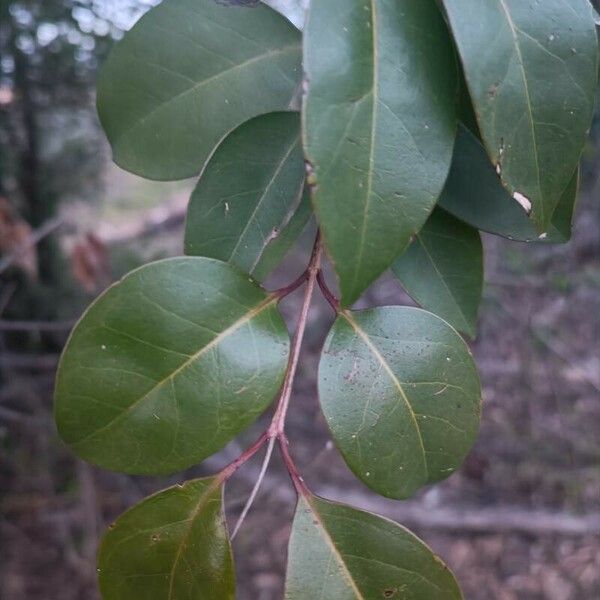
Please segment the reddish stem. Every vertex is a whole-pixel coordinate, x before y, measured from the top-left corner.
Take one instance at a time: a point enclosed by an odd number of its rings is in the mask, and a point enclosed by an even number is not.
[[[308,278],[308,268],[293,282],[287,286],[275,291],[274,295],[281,299],[291,294],[299,288]]]
[[[340,307],[339,303],[339,299],[333,294],[327,285],[325,280],[324,275],[322,270],[320,270],[317,276],[317,282],[322,293],[325,298],[331,306],[336,313],[338,313]]]
[[[287,437],[283,433],[278,436],[278,440],[283,460],[291,479],[298,494],[305,497],[310,495],[311,493],[300,474],[294,461],[289,451],[289,443]]]
[[[322,247],[320,235],[318,233],[307,271],[308,277],[299,319],[293,338],[290,357],[278,405],[268,432],[268,438],[277,437],[283,435],[287,413],[294,383],[307,324],[310,306],[320,268],[322,253]]]
[[[247,462],[260,450],[267,440],[268,438],[267,432],[264,432],[258,440],[238,457],[228,465],[219,473],[218,477],[221,482],[227,481],[237,470]]]

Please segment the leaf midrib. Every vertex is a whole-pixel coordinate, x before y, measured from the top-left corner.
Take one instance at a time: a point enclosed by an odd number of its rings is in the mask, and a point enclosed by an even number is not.
[[[405,404],[414,426],[420,445],[426,480],[429,480],[429,470],[424,442],[415,412],[403,388],[401,383],[377,347],[371,340],[368,334],[361,328],[348,311],[344,311],[340,313],[350,325],[367,346],[371,352],[380,363],[386,372],[399,392],[401,397]]]
[[[90,439],[106,431],[126,417],[145,400],[158,389],[175,378],[180,373],[196,361],[207,352],[218,345],[224,340],[272,305],[278,301],[277,296],[269,296],[263,301],[223,331],[186,360],[172,372],[164,378],[156,382],[154,386],[140,397],[130,404],[121,412],[115,417],[98,429],[93,431],[77,441],[71,442],[72,447],[76,447],[87,442]]]
[[[354,279],[351,290],[355,289],[362,266],[365,246],[365,239],[367,227],[368,217],[372,193],[374,164],[374,151],[376,140],[376,134],[379,79],[378,54],[377,48],[378,44],[377,29],[378,24],[376,4],[378,0],[370,0],[371,8],[371,21],[373,64],[372,108],[371,125],[370,151],[369,158],[369,169],[362,225],[355,270],[354,271]]]
[[[238,240],[230,255],[230,262],[236,255],[238,250],[243,241],[248,230],[253,222],[256,215],[257,214],[275,182],[299,141],[300,135],[298,134],[293,138],[292,142],[277,165],[268,183],[247,222],[239,236]]]
[[[533,151],[536,167],[536,173],[538,185],[538,190],[541,196],[542,194],[541,177],[538,152],[537,147],[537,134],[535,124],[533,117],[532,106],[528,80],[523,57],[517,33],[518,29],[512,18],[511,14],[505,0],[498,0],[501,7],[506,17],[513,38],[523,80],[529,119],[533,140]],[[535,209],[540,211],[540,219],[542,223],[545,221],[544,201],[540,201]]]
[[[332,553],[337,559],[338,564],[343,568],[341,572],[345,574],[345,578],[350,585],[355,595],[357,600],[366,600],[359,588],[348,568],[341,553],[337,547],[325,525],[321,516],[317,509],[309,497],[306,496],[302,498],[306,503],[317,521],[318,526],[324,534],[324,538]]]
[[[209,77],[198,82],[194,85],[171,97],[160,103],[145,114],[139,117],[133,121],[130,127],[126,128],[119,137],[115,139],[115,144],[118,144],[125,139],[135,130],[139,127],[143,126],[145,122],[170,104],[177,101],[189,94],[196,92],[206,85],[218,80],[222,77],[230,74],[235,71],[276,55],[300,50],[301,46],[295,43],[294,45],[278,48],[250,58],[227,69],[221,71]]]
[[[457,310],[463,321],[463,326],[469,331],[471,330],[471,326],[469,320],[455,294],[452,290],[441,271],[440,271],[423,238],[421,234],[417,234],[416,238],[421,246],[432,266],[449,295],[452,300],[456,310]]]

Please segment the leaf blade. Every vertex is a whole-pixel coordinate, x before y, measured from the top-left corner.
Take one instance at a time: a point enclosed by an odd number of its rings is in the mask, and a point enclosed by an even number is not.
[[[485,0],[466,12],[458,0],[443,0],[459,50],[484,141],[489,155],[511,195],[526,199],[532,206],[531,217],[539,234],[547,233],[555,209],[576,168],[592,118],[597,76],[598,59],[597,40],[589,3],[585,0],[565,0],[528,4],[512,0]],[[494,40],[493,49],[489,44],[490,39]]]
[[[140,474],[158,474],[174,472],[198,462],[218,450],[254,420],[270,403],[282,381],[289,351],[287,330],[276,308],[276,298],[267,295],[244,275],[225,263],[204,258],[178,258],[153,263],[131,273],[101,296],[88,310],[74,330],[63,354],[58,372],[55,396],[55,415],[60,435],[81,458],[105,468]]]
[[[441,207],[472,227],[516,241],[559,243],[567,242],[571,238],[572,221],[578,192],[579,170],[577,169],[562,196],[556,209],[546,236],[541,239],[533,223],[518,204],[501,184],[479,140],[469,131],[461,125],[457,139],[453,162],[449,176],[439,201]]]
[[[300,209],[305,179],[303,154],[300,142],[300,120],[296,113],[271,113],[246,122],[225,139],[208,163],[191,197],[186,221],[185,250],[187,255],[207,256],[229,262],[252,275],[265,270],[261,263],[267,250],[280,236]],[[294,235],[284,235],[274,256],[271,248],[271,263],[281,256],[294,241]],[[303,206],[299,216],[307,221],[308,217]]]
[[[435,313],[453,326],[471,337],[475,337],[477,316],[483,288],[483,249],[480,235],[477,230],[463,223],[441,209],[437,208],[408,249],[393,265],[392,270],[410,295],[425,309]]]
[[[333,600],[364,600],[372,598],[390,598],[408,596],[417,600],[458,600],[462,598],[457,582],[442,562],[414,535],[398,524],[373,514],[311,496],[299,498],[291,535],[285,596],[286,600],[305,600],[321,597]]]
[[[99,550],[98,565],[100,589],[105,600],[126,600],[135,597],[159,600],[193,597],[201,597],[216,600],[235,598],[235,578],[232,553],[226,529],[222,499],[223,485],[215,478],[192,480],[181,486],[175,486],[151,496],[122,515],[103,537]]]
[[[150,179],[165,180],[185,179],[199,172],[217,144],[233,129],[252,117],[273,111],[289,110],[298,85],[300,74],[301,36],[286,20],[266,5],[246,6],[228,6],[209,0],[167,0],[146,14],[115,48],[103,68],[98,85],[98,109],[101,121],[112,147],[114,161],[127,170]],[[155,43],[166,36],[169,43]]]
[[[305,152],[312,171],[309,178],[313,191],[313,201],[328,253],[334,264],[340,283],[343,306],[350,306],[373,281],[387,269],[408,243],[411,235],[423,225],[441,190],[449,168],[456,124],[457,74],[451,44],[442,18],[434,2],[410,0],[399,9],[396,3],[385,0],[315,0],[311,5],[305,32],[304,62],[308,92],[304,99],[303,132]]]
[[[409,496],[422,486],[444,479],[459,467],[476,439],[481,411],[481,393],[478,375],[470,352],[459,334],[440,318],[423,310],[406,307],[381,307],[352,313],[345,311],[337,319],[326,341],[319,368],[319,394],[321,406],[335,442],[351,470],[369,487],[384,496],[401,499]]]

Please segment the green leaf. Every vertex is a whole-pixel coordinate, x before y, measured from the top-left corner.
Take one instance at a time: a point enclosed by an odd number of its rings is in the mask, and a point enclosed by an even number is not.
[[[349,467],[363,482],[382,495],[393,498],[407,498],[422,486],[446,478],[460,466],[477,437],[481,408],[481,394],[478,374],[469,349],[460,335],[443,320],[421,309],[405,307],[381,307],[357,312],[342,312],[335,323],[324,347],[319,370],[319,393],[321,405],[335,441]]]
[[[541,2],[525,2],[521,0],[483,0],[471,3],[466,11],[463,0],[443,0],[459,51],[482,134],[489,155],[509,192],[531,208],[531,217],[539,234],[548,232],[553,214],[577,166],[592,119],[598,72],[598,51],[596,34],[589,0],[545,0]]]
[[[131,473],[158,474],[175,472],[197,463],[221,448],[240,432],[268,407],[282,383],[289,352],[289,339],[285,325],[276,307],[277,297],[269,296],[245,275],[227,264],[207,258],[176,258],[153,263],[132,272],[102,295],[88,310],[75,328],[62,357],[58,372],[55,399],[56,419],[60,435],[79,457],[105,468]]]
[[[271,241],[266,247],[256,268],[253,275],[258,281],[264,281],[281,262],[285,256],[299,239],[311,221],[313,213],[309,190],[305,189],[302,198],[301,202],[290,221],[284,228],[279,236]]]
[[[102,71],[98,89],[98,108],[102,124],[111,143],[115,162],[125,169],[148,178],[162,180],[182,179],[198,174],[215,147],[229,132],[252,117],[273,111],[288,110],[296,93],[301,73],[301,35],[286,19],[265,5],[245,6],[207,0],[166,0],[145,15],[113,50]]]
[[[392,269],[410,295],[424,308],[437,314],[457,329],[474,338],[476,331],[477,315],[483,288],[483,250],[479,232],[438,208],[434,212],[408,249],[394,264]]]
[[[519,241],[538,241],[562,243],[568,241],[571,236],[572,221],[578,188],[578,169],[574,174],[561,199],[552,217],[552,222],[545,236],[541,239],[534,225],[518,202],[514,200],[502,185],[487,157],[484,148],[476,137],[465,128],[460,126],[451,170],[445,187],[439,201],[440,206],[463,221],[478,229]]]
[[[462,600],[462,595],[454,577],[442,561],[417,537],[397,523],[376,515],[312,496],[299,498],[290,541],[285,600],[313,600],[320,598],[331,600]]]
[[[455,138],[458,82],[453,48],[443,20],[434,0],[407,0],[401,3],[388,0],[312,0],[305,35],[304,64],[308,89],[305,99],[303,120],[305,152],[313,171],[308,181],[312,184],[314,204],[328,253],[334,264],[339,279],[343,306],[350,306],[373,281],[386,270],[408,245],[411,236],[422,227],[434,206],[448,173]]]
[[[235,596],[235,577],[232,554],[225,521],[222,498],[223,485],[216,477],[191,481],[181,486],[172,487],[146,499],[125,513],[109,528],[101,543],[98,559],[99,582],[103,600],[176,600],[198,598],[205,600],[233,600]]]
[[[296,213],[303,195],[305,172],[303,155],[300,139],[300,119],[296,113],[274,113],[258,117],[244,124],[227,137],[210,160],[192,196],[188,211],[185,242],[186,254],[212,257],[233,263],[251,275],[261,268],[262,257],[267,248],[277,239]],[[285,253],[285,244],[279,244],[279,251]],[[286,236],[287,243],[295,241]]]

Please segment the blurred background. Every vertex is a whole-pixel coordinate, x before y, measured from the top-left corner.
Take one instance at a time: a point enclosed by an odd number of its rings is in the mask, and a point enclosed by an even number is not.
[[[161,184],[141,180],[114,167],[93,107],[96,72],[113,44],[156,0],[0,0],[0,600],[96,600],[94,553],[104,526],[143,496],[189,477],[210,473],[229,462],[259,434],[267,418],[218,455],[180,476],[158,479],[131,477],[99,470],[79,462],[59,441],[52,420],[52,389],[57,362],[70,328],[89,302],[117,277],[145,262],[182,253],[182,233],[186,202],[193,182]],[[487,277],[478,339],[472,344],[484,385],[484,418],[479,442],[458,474],[407,502],[386,501],[371,493],[350,474],[333,447],[317,405],[315,377],[319,349],[333,316],[327,305],[317,298],[289,420],[293,451],[304,475],[315,492],[384,514],[416,530],[455,570],[468,600],[597,600],[600,596],[600,123],[598,117],[584,155],[582,189],[572,243],[562,246],[517,244],[485,235]],[[241,600],[280,600],[294,493],[277,459],[235,544]],[[240,511],[260,468],[260,459],[247,465],[228,487],[227,506],[232,520]],[[312,232],[308,231],[269,283],[273,288],[288,282],[303,269]],[[395,281],[385,276],[368,294],[361,304],[411,303]],[[281,308],[290,321],[300,302],[296,294],[285,301]],[[273,0],[272,4],[292,4],[294,0]]]

